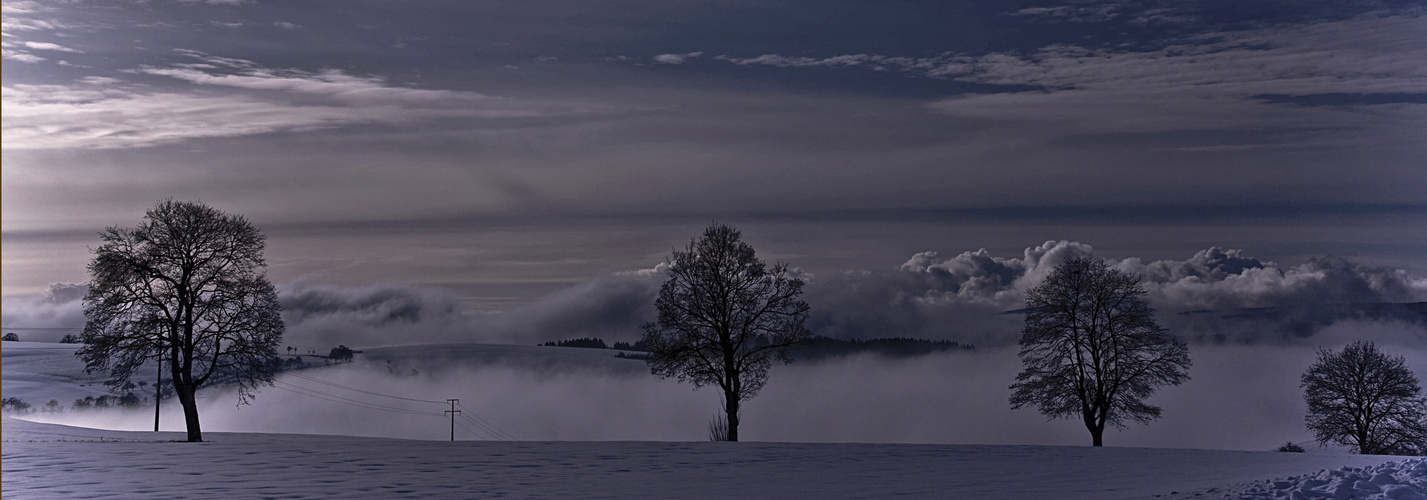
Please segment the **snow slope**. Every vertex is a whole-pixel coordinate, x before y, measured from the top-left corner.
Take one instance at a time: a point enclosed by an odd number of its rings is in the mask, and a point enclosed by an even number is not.
[[[613,358],[610,351],[512,346],[457,345],[366,349],[358,363],[305,370],[282,375],[278,380],[357,398],[382,393],[435,401],[435,415],[393,415],[276,390],[265,391],[254,406],[236,410],[221,388],[211,390],[204,407],[206,443],[182,443],[182,432],[142,432],[67,426],[4,418],[0,489],[7,498],[454,498],[486,496],[624,498],[876,498],[895,496],[946,498],[1334,498],[1413,499],[1427,488],[1427,464],[1422,460],[1325,452],[1296,454],[1253,451],[1018,445],[906,444],[659,441],[432,441],[447,438],[438,392],[420,392],[426,383],[450,377],[490,392],[518,379],[493,379],[503,368],[520,367],[530,383],[548,386],[595,380],[599,383],[554,393],[544,410],[563,407],[571,420],[552,420],[551,429],[520,425],[507,415],[532,415],[495,407],[498,397],[484,404],[492,421],[522,437],[559,435],[576,421],[608,426],[608,418],[587,418],[596,401],[609,401],[614,411],[633,416],[672,411],[666,408],[631,408],[621,394],[664,390],[653,399],[711,395],[648,376],[642,362]],[[40,404],[49,399],[103,394],[102,375],[84,374],[71,345],[5,342],[3,348],[3,394]],[[151,411],[70,412],[61,417],[34,413],[24,416],[124,429],[144,429],[153,424]],[[311,434],[339,429],[375,429],[376,435],[399,436],[411,425],[422,440]],[[370,391],[366,394],[309,382],[303,375]],[[180,430],[177,408],[165,407],[165,429]],[[657,432],[636,427],[626,430],[641,439],[659,439]],[[350,418],[361,427],[333,425],[340,418]],[[440,374],[467,374],[473,365],[488,367],[458,378]],[[238,428],[263,432],[214,432]]]
[[[5,419],[3,423],[3,493],[9,498],[447,498],[499,496],[605,498],[879,498],[899,496],[930,498],[1040,498],[1107,499],[1153,498],[1272,477],[1279,477],[1344,466],[1363,467],[1402,459],[1393,457],[1165,449],[1022,446],[665,442],[442,442],[288,434],[206,433],[207,443],[181,443],[182,434],[94,430]]]

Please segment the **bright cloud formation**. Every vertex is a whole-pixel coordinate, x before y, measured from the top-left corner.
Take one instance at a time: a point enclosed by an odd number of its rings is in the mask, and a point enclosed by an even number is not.
[[[338,70],[307,71],[267,68],[252,61],[208,55],[193,51],[178,51],[199,61],[164,67],[145,66],[132,73],[172,78],[192,84],[196,88],[157,91],[106,77],[89,77],[69,85],[13,85],[3,87],[3,147],[17,149],[108,149],[152,146],[199,138],[230,137],[286,131],[304,131],[360,123],[391,123],[440,118],[494,119],[588,112],[591,108],[511,101],[472,92],[422,89],[396,86],[376,77],[351,75]]]
[[[697,51],[680,54],[661,54],[654,57],[654,60],[660,63],[675,65],[681,64],[689,59],[698,57],[702,55],[703,51]]]

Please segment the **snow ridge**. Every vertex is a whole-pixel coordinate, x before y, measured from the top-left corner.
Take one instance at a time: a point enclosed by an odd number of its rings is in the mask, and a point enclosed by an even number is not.
[[[1180,499],[1216,497],[1259,500],[1278,499],[1300,500],[1317,499],[1350,500],[1427,500],[1427,458],[1413,458],[1399,461],[1364,467],[1343,467],[1332,470],[1321,470],[1316,473],[1252,482],[1229,488],[1214,488],[1182,494],[1173,491],[1170,498]]]

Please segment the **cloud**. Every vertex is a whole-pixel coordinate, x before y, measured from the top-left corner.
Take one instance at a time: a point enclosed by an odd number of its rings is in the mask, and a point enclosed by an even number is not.
[[[23,42],[23,45],[31,49],[40,50],[59,51],[63,52],[82,53],[82,51],[62,46],[57,44],[45,42]]]
[[[339,70],[329,69],[313,72],[291,69],[269,69],[249,60],[212,56],[196,51],[177,51],[202,62],[200,63],[167,68],[143,67],[137,71],[146,74],[165,76],[197,84],[264,90],[273,90],[334,97],[350,101],[412,105],[427,103],[449,106],[457,103],[493,99],[489,96],[466,91],[432,90],[392,86],[380,78],[349,75]],[[231,72],[217,72],[219,66],[229,68]]]
[[[273,26],[284,29],[289,30],[293,30],[301,28],[301,26],[290,22],[283,21],[273,22]]]
[[[1089,6],[1075,6],[1065,5],[1050,7],[1035,7],[1025,8],[1007,15],[1014,17],[1025,17],[1050,22],[1094,23],[1107,21],[1113,19],[1119,15],[1116,11],[1118,6],[1114,4],[1108,4]]]
[[[53,30],[61,27],[47,20],[6,17],[3,22],[0,22],[0,29],[6,32],[13,31],[22,31]],[[6,13],[9,13],[9,5],[7,2],[6,7]]]
[[[675,65],[682,64],[688,59],[700,57],[703,53],[702,51],[697,51],[680,54],[661,54],[653,57],[654,60],[660,63]]]
[[[742,66],[770,66],[786,68],[833,67],[860,67],[880,71],[896,70],[926,77],[939,78],[968,71],[975,59],[968,56],[946,53],[933,57],[905,57],[874,54],[849,54],[818,58],[802,56],[786,56],[778,54],[765,54],[757,57],[739,58],[726,55],[718,55],[713,58]]]
[[[191,5],[202,4],[220,6],[236,6],[246,4],[253,4],[257,3],[256,0],[179,0],[179,3],[187,4]]]
[[[7,296],[0,303],[0,324],[4,324],[5,332],[11,332],[14,327],[22,340],[29,341],[55,342],[67,334],[79,334],[85,323],[81,301],[89,286],[85,284],[52,283],[44,293],[36,296]],[[37,327],[43,330],[29,330]]]
[[[137,73],[171,78],[197,86],[172,90],[158,90],[145,86],[98,86],[98,81],[81,79],[78,85],[13,85],[4,87],[3,146],[11,149],[103,149],[145,147],[201,138],[230,137],[279,132],[305,131],[361,123],[401,123],[444,118],[471,119],[500,119],[588,113],[596,109],[592,104],[568,105],[514,101],[466,91],[434,90],[395,86],[378,77],[350,75],[338,70],[309,71],[267,68],[249,60],[213,56],[194,51],[178,51],[200,62],[178,64],[168,67],[141,66]],[[6,57],[24,61],[26,54],[11,55],[7,49]],[[234,89],[230,92],[202,91],[206,89]]]
[[[1113,267],[1142,276],[1148,299],[1160,312],[1159,321],[1181,336],[1204,341],[1295,341],[1312,336],[1323,327],[1350,320],[1400,322],[1427,325],[1427,309],[1405,304],[1427,300],[1427,278],[1410,275],[1405,270],[1371,266],[1342,257],[1324,256],[1287,268],[1248,256],[1243,251],[1210,247],[1183,261],[1163,260],[1146,263],[1137,258],[1106,259]],[[850,272],[815,280],[807,286],[807,301],[813,306],[810,327],[821,335],[856,338],[903,336],[953,340],[984,346],[1008,345],[1018,340],[1022,315],[1007,312],[1024,307],[1023,293],[1038,284],[1059,264],[1073,257],[1098,257],[1092,246],[1070,241],[1050,241],[1027,249],[1018,257],[996,257],[983,249],[943,259],[934,252],[919,253],[895,270]]]
[[[228,137],[284,131],[309,130],[363,121],[374,121],[378,116],[342,108],[310,106],[286,106],[241,96],[209,96],[163,93],[144,93],[115,90],[101,93],[82,88],[54,85],[16,85],[3,87],[3,100],[6,111],[3,120],[3,147],[17,149],[54,149],[65,148],[102,149],[152,146],[197,138]],[[95,99],[76,98],[87,94]]]
[[[979,345],[1006,345],[1018,338],[1020,316],[1004,312],[1022,307],[1021,293],[1036,284],[1057,265],[1070,258],[1094,254],[1088,245],[1067,241],[1048,241],[1039,246],[1027,248],[1019,258],[996,257],[983,249],[943,259],[935,252],[918,253],[894,270],[849,272],[810,282],[806,288],[807,300],[812,307],[810,328],[819,334],[844,338],[911,337],[952,340]]]
[[[1046,45],[1032,51],[1001,51],[985,53],[948,52],[928,57],[906,57],[881,54],[855,53],[822,57],[788,56],[774,53],[753,57],[718,56],[714,59],[744,66],[890,71],[920,77],[1002,87],[1006,90],[963,94],[931,103],[932,110],[959,117],[1051,123],[1078,132],[1145,133],[1186,130],[1263,128],[1298,124],[1307,131],[1349,126],[1364,119],[1340,108],[1310,112],[1275,103],[1300,101],[1299,96],[1332,95],[1416,95],[1427,92],[1427,68],[1411,62],[1427,59],[1427,46],[1417,34],[1427,31],[1427,14],[1417,11],[1394,15],[1373,14],[1345,20],[1204,33],[1172,39],[1160,46],[1085,46],[1063,43]],[[1420,128],[1422,108],[1416,100],[1366,98],[1337,100],[1338,105],[1372,107],[1377,116],[1361,126]],[[1070,19],[1110,15],[1110,5],[1092,7],[1068,6],[1030,8],[1021,13]],[[1262,99],[1264,95],[1282,97],[1273,101]]]
[[[341,343],[354,346],[404,345],[452,342],[537,344],[545,341],[584,337],[599,337],[611,342],[638,340],[640,324],[653,320],[653,302],[662,281],[662,269],[603,275],[499,313],[480,314],[464,311],[457,296],[445,289],[399,285],[376,285],[361,287],[343,287],[302,280],[280,286],[279,296],[288,326],[288,340],[291,344],[327,348]]]
[[[1360,324],[1352,331],[1419,332],[1423,346],[1427,340],[1427,279],[1399,269],[1364,264],[1343,257],[1321,256],[1291,267],[1253,257],[1240,250],[1211,247],[1182,260],[1105,259],[1114,268],[1140,275],[1160,323],[1179,336],[1198,342],[1289,343],[1319,342],[1338,325]],[[494,314],[466,311],[459,296],[445,288],[390,284],[344,287],[305,279],[279,285],[289,345],[324,350],[340,343],[356,347],[460,342],[532,344],[568,338],[599,337],[609,342],[638,340],[642,324],[655,319],[654,302],[665,276],[663,264],[652,269],[601,275]],[[917,253],[897,268],[878,271],[853,271],[808,278],[804,298],[812,307],[809,327],[814,334],[842,338],[912,337],[960,341],[988,349],[1015,344],[1023,322],[1024,292],[1037,285],[1058,265],[1074,257],[1100,257],[1091,246],[1071,241],[1046,241],[1015,256],[999,257],[983,249],[943,257],[934,252]],[[74,327],[84,324],[79,302],[83,285],[54,285],[45,296],[5,298],[5,324]],[[1374,338],[1404,340],[1385,333]]]
[[[35,63],[46,60],[44,58],[30,54],[24,51],[5,48],[0,54],[2,58],[22,62],[31,63]]]
[[[1427,56],[1427,44],[1409,35],[1427,29],[1427,14],[1386,17],[1371,16],[1341,21],[1198,35],[1160,49],[1145,51],[1085,48],[1069,45],[1048,45],[1031,54],[997,53],[980,57],[969,73],[959,78],[972,82],[1011,85],[1032,85],[1052,89],[1131,89],[1143,92],[1168,90],[1223,91],[1245,96],[1258,93],[1419,92],[1427,88],[1427,69],[1399,63]]]
[[[18,0],[14,1],[5,1],[0,9],[4,14],[25,14],[48,10],[43,5],[31,0]]]

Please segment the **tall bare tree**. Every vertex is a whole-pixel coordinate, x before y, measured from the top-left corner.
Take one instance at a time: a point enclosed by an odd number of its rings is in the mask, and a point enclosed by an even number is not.
[[[110,227],[101,233],[102,243],[88,267],[92,279],[83,302],[87,321],[83,335],[85,346],[75,353],[85,361],[87,371],[109,370],[108,384],[116,387],[127,383],[141,365],[160,356],[168,363],[174,389],[184,410],[188,441],[202,441],[195,392],[209,380],[235,383],[240,404],[249,401],[259,385],[270,384],[279,360],[275,351],[285,330],[275,289],[261,271],[266,265],[262,254],[266,239],[243,216],[227,214],[199,203],[165,200],[146,213],[143,222],[132,228]]]
[[[669,261],[668,279],[661,288],[656,304],[658,321],[644,325],[644,337],[651,356],[646,360],[654,374],[692,383],[696,388],[713,383],[722,389],[727,426],[726,440],[739,441],[739,404],[754,397],[764,385],[773,359],[790,362],[787,348],[810,337],[805,325],[810,307],[798,298],[802,291],[803,281],[791,275],[786,264],[778,263],[770,269],[756,257],[752,247],[741,241],[741,232],[727,225],[713,224],[683,251],[675,251]]]
[[[1160,417],[1161,409],[1143,402],[1161,385],[1178,385],[1188,379],[1187,371],[1191,365],[1187,345],[1154,322],[1154,310],[1147,305],[1139,277],[1110,268],[1101,260],[1077,257],[1056,267],[1046,281],[1026,293],[1026,319],[1019,354],[1023,364],[1010,399],[1013,408],[1032,406],[1051,418],[1081,418],[1092,436],[1093,446],[1102,446],[1106,423],[1123,429],[1128,421],[1148,423]]]
[[[1373,342],[1356,341],[1349,344],[1339,353],[1319,348],[1317,361],[1302,375],[1301,383],[1308,406],[1306,418],[1308,428],[1313,431],[1320,445],[1334,443],[1355,448],[1360,454],[1399,454],[1404,455],[1427,454],[1427,399],[1422,398],[1422,390],[1415,375],[1406,367],[1404,356],[1393,357],[1381,352]]]

